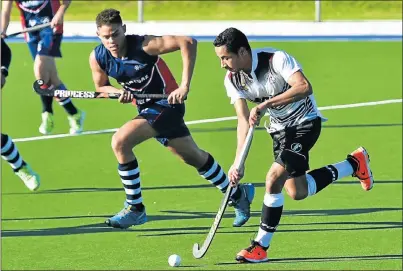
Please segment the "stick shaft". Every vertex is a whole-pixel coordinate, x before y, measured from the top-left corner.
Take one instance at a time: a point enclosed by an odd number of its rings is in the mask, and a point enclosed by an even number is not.
[[[21,31],[9,34],[7,37],[12,37],[17,36],[23,33],[27,33],[40,30],[44,28],[49,27],[51,25],[50,22],[48,23],[42,24],[28,28],[26,28]]]

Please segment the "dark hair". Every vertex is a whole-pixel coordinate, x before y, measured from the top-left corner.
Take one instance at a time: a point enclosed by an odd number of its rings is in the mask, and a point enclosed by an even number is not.
[[[100,27],[104,25],[118,24],[122,24],[122,19],[120,15],[120,11],[113,9],[105,9],[98,14],[96,18],[96,23],[97,27]]]
[[[215,47],[226,46],[228,51],[229,52],[233,53],[238,54],[240,48],[243,47],[250,53],[251,53],[251,48],[249,44],[248,40],[244,33],[239,30],[235,28],[231,27],[226,29],[218,35],[215,39],[213,43]]]

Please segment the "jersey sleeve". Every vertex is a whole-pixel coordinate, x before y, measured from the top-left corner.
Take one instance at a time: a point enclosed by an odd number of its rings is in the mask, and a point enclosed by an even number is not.
[[[230,99],[230,103],[233,104],[239,99],[246,99],[245,95],[242,92],[238,91],[231,81],[230,78],[232,76],[231,72],[228,72],[225,77],[224,82],[224,84],[226,89],[227,95]]]
[[[1,72],[2,72],[4,76],[8,76],[8,71],[11,61],[11,51],[9,47],[2,38],[1,41]]]
[[[288,79],[296,72],[301,70],[302,72],[302,68],[295,58],[285,52],[281,51],[277,51],[273,56],[273,60],[272,61],[274,70],[282,76],[287,83]]]

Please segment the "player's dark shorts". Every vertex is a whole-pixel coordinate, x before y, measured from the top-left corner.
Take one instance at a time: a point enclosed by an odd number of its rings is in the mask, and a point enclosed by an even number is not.
[[[278,131],[271,134],[273,141],[273,149],[275,161],[286,168],[291,177],[297,177],[305,174],[306,171],[309,170],[309,152],[316,142],[321,132],[321,124],[322,120],[319,117],[313,120],[308,121],[296,126],[287,128],[284,130]]]
[[[62,57],[61,51],[60,47],[61,47],[62,38],[63,38],[62,34],[55,34],[52,29],[49,27],[40,31],[34,32],[29,34],[29,38],[27,43],[32,57],[35,59],[36,55],[39,55],[55,57]]]
[[[163,105],[155,103],[151,103],[138,106],[139,115],[146,119],[158,134],[155,138],[162,144],[167,147],[169,140],[182,137],[189,136],[190,133],[184,121],[185,108],[185,104],[181,104],[169,105],[170,104]]]

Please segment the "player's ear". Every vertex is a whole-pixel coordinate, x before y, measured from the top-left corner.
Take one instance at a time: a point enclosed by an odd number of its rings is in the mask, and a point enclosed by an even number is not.
[[[126,25],[124,24],[122,25],[123,31],[123,33],[126,33]]]
[[[241,56],[245,56],[245,51],[246,51],[244,47],[240,47],[238,51],[238,55]]]

